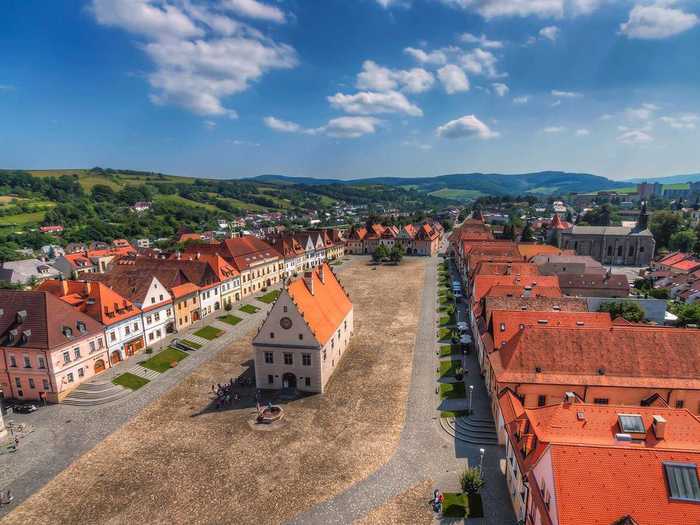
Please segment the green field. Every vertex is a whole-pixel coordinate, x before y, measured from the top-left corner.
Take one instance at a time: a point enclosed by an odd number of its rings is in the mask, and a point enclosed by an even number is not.
[[[220,209],[215,206],[207,203],[202,203],[198,202],[182,197],[178,195],[158,195],[154,198],[156,202],[168,202],[193,207],[198,207],[206,209],[212,211],[216,211]]]
[[[216,327],[210,326],[206,326],[193,333],[196,336],[201,337],[210,341],[221,336],[224,332]]]
[[[144,174],[140,175],[123,173],[107,174],[95,173],[85,169],[59,169],[57,170],[27,170],[31,175],[39,177],[59,177],[65,175],[77,175],[81,184],[85,190],[90,191],[95,185],[100,184],[106,185],[118,190],[128,185],[140,185],[146,182],[174,182],[188,184],[192,184],[195,179],[191,177],[182,177],[170,175],[150,175]]]
[[[178,349],[172,347],[168,347],[141,364],[144,367],[157,372],[162,373],[171,368],[172,363],[177,363],[181,360],[187,357],[187,353]]]
[[[38,224],[43,220],[47,211],[37,211],[39,212],[26,213],[14,215],[11,215],[0,217],[0,226],[11,226],[15,225],[20,226],[25,226],[31,224]]]
[[[475,199],[483,195],[481,191],[475,190],[470,190],[456,189],[445,188],[429,193],[429,195],[442,198],[457,200],[470,200]]]
[[[137,390],[150,382],[146,379],[128,372],[127,372],[118,376],[112,380],[113,384],[121,386],[128,388],[132,390]]]

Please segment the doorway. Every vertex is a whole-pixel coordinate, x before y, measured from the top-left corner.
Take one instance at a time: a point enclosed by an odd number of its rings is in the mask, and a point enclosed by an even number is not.
[[[283,376],[282,380],[282,384],[284,389],[295,389],[297,385],[297,380],[295,375],[291,373],[285,373]]]

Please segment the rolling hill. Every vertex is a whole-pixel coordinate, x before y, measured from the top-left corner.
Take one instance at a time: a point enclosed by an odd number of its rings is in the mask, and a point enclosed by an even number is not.
[[[696,182],[700,181],[700,173],[693,174],[677,175],[662,177],[638,178],[628,179],[622,182],[640,183],[643,182],[655,183],[656,182],[663,184],[671,184],[692,182]]]
[[[509,195],[530,193],[546,195],[573,192],[592,192],[623,187],[630,184],[610,180],[604,177],[583,173],[572,173],[557,171],[547,171],[534,173],[514,174],[474,173],[456,174],[419,178],[383,177],[347,180],[329,179],[317,179],[306,177],[289,177],[282,175],[263,175],[246,180],[275,184],[315,185],[319,184],[374,185],[397,186],[418,190],[432,195],[455,200],[466,200],[482,195]]]

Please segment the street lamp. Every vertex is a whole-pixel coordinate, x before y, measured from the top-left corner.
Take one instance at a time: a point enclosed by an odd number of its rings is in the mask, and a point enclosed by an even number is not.
[[[468,412],[470,416],[472,412],[472,395],[474,387],[475,386],[471,385],[469,387],[469,401]]]
[[[483,462],[485,451],[485,449],[481,448],[479,449],[480,453],[480,457],[479,470],[480,474],[482,474]]]

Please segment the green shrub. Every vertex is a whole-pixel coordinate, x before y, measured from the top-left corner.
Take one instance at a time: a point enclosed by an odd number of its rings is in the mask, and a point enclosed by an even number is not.
[[[459,482],[463,492],[469,495],[478,494],[485,483],[480,470],[478,467],[473,467],[469,468],[465,468],[459,477]]]

